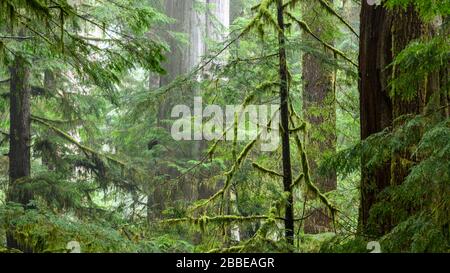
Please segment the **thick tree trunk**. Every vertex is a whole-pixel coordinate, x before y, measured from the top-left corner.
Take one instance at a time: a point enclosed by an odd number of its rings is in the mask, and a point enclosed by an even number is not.
[[[183,44],[177,39],[169,35],[165,37],[171,49],[170,55],[168,61],[165,65],[167,75],[161,77],[159,82],[162,87],[169,84],[179,76],[187,74],[197,65],[201,62],[202,57],[210,53],[207,44],[208,40],[215,41],[221,41],[226,37],[226,33],[222,31],[229,27],[230,14],[230,0],[167,0],[165,3],[165,10],[167,15],[175,20],[175,23],[171,24],[165,32],[182,33],[186,35],[188,44]],[[183,87],[176,95],[172,91],[169,96],[165,98],[159,109],[158,120],[161,121],[169,118],[172,106],[181,103],[192,106],[194,96],[199,96],[200,94],[196,88],[187,88]],[[195,180],[190,180],[183,184],[182,192],[184,200],[195,200],[202,191],[201,186],[203,181]],[[191,147],[189,154],[189,159],[200,160],[203,155],[203,151],[206,146],[205,142],[201,140],[195,140],[190,143]],[[156,207],[163,208],[164,196],[162,193],[163,189],[157,187],[155,191],[154,200]],[[178,174],[170,170],[164,170],[165,174],[174,177]],[[165,127],[170,131],[166,124],[160,123],[160,127]],[[184,98],[181,102],[173,98]],[[207,67],[203,73],[206,74],[209,67]]]
[[[9,162],[9,187],[7,197],[7,201],[21,204],[27,206],[32,197],[32,193],[21,188],[19,184],[23,183],[23,179],[30,176],[30,142],[31,138],[30,131],[30,96],[31,90],[29,82],[30,74],[29,65],[23,56],[17,55],[10,70],[11,77],[10,86],[10,139]],[[12,234],[7,234],[7,247],[19,249],[25,251],[29,251],[19,244]]]
[[[375,133],[380,132],[389,127],[396,128],[399,124],[392,122],[403,115],[421,113],[438,87],[439,76],[430,75],[423,86],[417,90],[416,98],[406,101],[401,95],[389,96],[393,88],[388,82],[399,73],[395,67],[388,67],[394,59],[412,40],[433,34],[431,26],[422,22],[412,5],[406,9],[396,9],[389,12],[381,6],[369,5],[363,0],[361,17],[360,52],[360,87],[361,127],[361,136],[363,140]],[[381,235],[389,232],[394,224],[390,219],[383,219],[383,225],[376,228],[374,224],[369,222],[369,214],[372,207],[377,201],[378,194],[390,185],[398,185],[402,183],[409,172],[409,166],[403,164],[402,158],[409,158],[409,152],[405,151],[392,156],[391,160],[382,167],[376,170],[369,170],[362,167],[361,194],[361,201],[359,221],[360,230],[366,234]],[[401,94],[403,90],[397,90],[396,94]],[[362,163],[367,160],[363,156]]]
[[[431,37],[434,31],[432,25],[423,23],[419,15],[411,5],[405,10],[398,8],[393,11],[392,42],[392,58],[396,56],[413,40],[423,37]],[[393,125],[394,129],[402,124],[400,117],[410,114],[421,114],[429,102],[431,101],[432,97],[439,88],[439,77],[438,73],[433,73],[428,76],[426,80],[419,84],[415,97],[411,100],[404,99],[401,95],[404,90],[395,90],[396,95],[392,97],[393,107]],[[400,185],[408,175],[410,166],[402,159],[408,159],[411,155],[409,151],[405,150],[393,156],[391,171],[391,185]],[[433,110],[440,106],[440,98],[438,93],[437,95],[434,106],[430,105]],[[393,66],[392,74],[395,78],[399,73],[397,67]]]
[[[172,37],[168,34],[166,38],[169,44],[171,50],[168,62],[164,65],[167,71],[167,75],[161,77],[161,85],[163,86],[169,83],[177,77],[188,72],[200,61],[204,51],[204,44],[202,32],[205,27],[204,19],[205,15],[196,11],[195,9],[196,1],[192,0],[178,1],[180,0],[165,0],[165,6],[166,14],[175,20],[175,23],[169,25],[167,31],[174,33],[183,33],[187,35],[188,44],[186,45],[181,44],[177,39]],[[206,0],[203,0],[196,4],[203,3]]]
[[[230,25],[230,0],[206,0],[207,6],[206,19],[205,17],[206,27],[206,38],[211,41],[220,42],[225,40],[227,36],[227,30]],[[210,51],[207,45],[205,45],[205,52],[206,54]]]
[[[384,7],[369,5],[363,0],[360,20],[361,24],[360,29],[360,54],[359,58],[360,70],[360,79],[359,83],[360,97],[361,139],[364,140],[373,134],[380,132],[392,124],[392,105],[387,87],[388,73],[384,68],[392,61],[390,28],[392,24],[392,19],[390,14]],[[368,226],[369,212],[372,206],[376,201],[377,194],[389,185],[390,181],[390,163],[386,163],[384,166],[375,170],[369,170],[363,167],[361,171],[361,199],[359,221],[360,228],[363,232],[367,232]],[[366,162],[366,158],[361,158],[362,162]]]
[[[308,134],[309,165],[313,180],[320,190],[325,193],[336,189],[337,185],[337,178],[335,172],[324,175],[319,175],[317,171],[318,167],[318,160],[325,154],[335,153],[337,138],[336,129],[335,83],[335,71],[331,67],[324,65],[320,59],[312,54],[306,53],[303,57],[303,64],[302,68],[304,86],[303,93],[303,110],[305,118],[312,126]],[[305,233],[309,233],[314,234],[330,230],[332,221],[323,208],[317,208],[308,219],[305,220],[304,227]],[[312,28],[313,32],[320,36],[327,27],[324,18],[328,14],[325,12],[320,13],[319,18],[316,13],[312,16],[305,15],[311,12],[315,8],[321,8],[316,2],[308,3],[304,6],[305,19]],[[333,59],[333,54],[329,51],[326,56]],[[315,42],[308,37],[304,37],[312,43]],[[331,44],[333,41],[326,41]]]
[[[31,89],[29,83],[30,72],[29,67],[25,59],[21,56],[17,56],[10,70],[11,75],[10,104],[10,145],[9,158],[10,165],[9,169],[10,187],[8,197],[8,201],[20,203],[26,206],[31,199],[30,193],[18,191],[16,185],[19,179],[30,176],[30,171],[30,91]]]
[[[200,3],[204,3],[204,0],[197,3],[193,0],[166,0],[164,2],[165,14],[176,21],[165,28],[163,37],[169,45],[170,51],[167,61],[164,65],[167,74],[156,79],[150,75],[149,85],[151,86],[156,83],[163,87],[171,83],[178,77],[187,74],[194,66],[200,62],[204,49],[204,44],[202,31],[205,26],[204,18],[204,14],[196,11],[195,6]],[[169,120],[172,107],[176,104],[182,104],[191,105],[193,100],[194,90],[183,88],[180,90],[172,90],[163,100],[160,104],[158,109],[157,126],[165,129],[170,133],[170,126],[163,120]],[[148,216],[153,215],[159,218],[165,207],[165,202],[168,196],[164,187],[156,186],[152,198],[148,198],[149,206]],[[195,197],[191,194],[194,186],[192,183],[183,183],[182,193],[185,200],[191,200]],[[171,169],[159,165],[160,175],[167,175],[174,178],[180,174]],[[188,44],[184,44],[177,38],[171,35],[180,33],[186,35]],[[169,198],[176,199],[179,192],[174,192]],[[184,98],[184,101],[175,101],[179,97]],[[192,148],[192,153],[196,152],[196,148]]]
[[[280,30],[278,34],[279,58],[280,97],[280,122],[282,130],[281,134],[282,142],[282,153],[283,179],[284,191],[288,194],[285,207],[285,218],[284,222],[285,226],[285,237],[288,244],[293,245],[294,243],[294,223],[293,196],[291,187],[292,183],[292,172],[290,150],[289,118],[289,95],[288,72],[286,53],[286,42],[284,34],[285,24],[284,25],[283,6],[283,0],[277,0],[277,19]]]

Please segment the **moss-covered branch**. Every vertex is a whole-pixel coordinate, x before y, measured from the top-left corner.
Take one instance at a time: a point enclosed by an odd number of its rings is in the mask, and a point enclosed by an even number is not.
[[[330,211],[333,217],[338,210],[319,189],[312,181],[310,176],[310,172],[308,160],[307,155],[302,142],[297,134],[295,134],[294,137],[298,152],[301,158],[301,161],[303,173],[298,179],[303,179],[309,191],[319,198],[319,199]],[[296,127],[294,119],[292,115],[290,115],[290,120],[292,127]],[[290,108],[293,109],[292,105],[290,105]]]
[[[225,173],[226,179],[224,187],[211,197],[205,201],[198,205],[193,208],[194,210],[204,206],[213,201],[224,194],[229,187],[230,187],[231,181],[235,173],[238,169],[243,161],[247,156],[250,151],[256,143],[258,139],[254,139],[254,140],[247,144],[245,148],[242,150],[237,159],[234,163],[230,170]]]
[[[298,186],[303,179],[304,179],[305,175],[303,173],[299,175],[293,182],[290,187],[291,191],[292,190],[297,186]]]
[[[252,165],[254,168],[261,172],[270,176],[279,177],[283,177],[283,175],[277,172],[266,168],[260,165],[255,162],[253,162]]]
[[[319,42],[326,48],[333,52],[335,54],[341,57],[354,66],[358,68],[359,67],[357,63],[356,63],[344,54],[343,52],[324,41],[318,36],[314,33],[312,31],[305,21],[303,21],[296,18],[291,13],[287,12],[286,11],[286,15],[292,20],[298,24],[301,29],[310,35]]]
[[[230,215],[208,216],[205,215],[197,218],[195,217],[187,217],[172,219],[164,220],[160,221],[161,224],[165,224],[169,225],[173,224],[188,223],[196,225],[205,225],[209,223],[213,223],[217,224],[239,222],[251,222],[263,220],[272,220],[283,221],[286,219],[282,217],[276,217],[268,215],[241,216],[237,215]],[[301,221],[305,220],[308,216],[307,217],[294,219],[296,221]]]
[[[334,10],[334,9],[327,1],[323,0],[317,0],[320,4],[326,11],[340,20],[355,36],[359,38],[359,36],[355,29],[340,15]]]
[[[62,138],[78,147],[81,150],[86,153],[90,154],[95,155],[98,157],[104,157],[113,162],[123,167],[126,167],[127,165],[126,163],[112,157],[111,156],[102,154],[89,147],[86,146],[80,143],[75,139],[71,136],[65,132],[49,123],[42,118],[35,116],[31,116],[31,120],[35,122],[45,126],[53,131]]]

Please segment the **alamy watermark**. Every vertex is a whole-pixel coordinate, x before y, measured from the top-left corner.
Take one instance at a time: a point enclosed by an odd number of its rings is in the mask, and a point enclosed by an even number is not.
[[[195,96],[194,101],[193,109],[186,105],[177,105],[172,109],[171,118],[178,118],[174,122],[171,129],[171,135],[174,140],[179,141],[205,140],[210,141],[218,140],[227,141],[251,141],[256,139],[260,140],[261,146],[261,151],[274,151],[279,147],[280,139],[279,132],[280,128],[279,105],[248,105],[244,107],[241,105],[226,105],[224,108],[218,105],[209,105],[204,108],[202,98]]]
[[[366,0],[367,4],[370,5],[379,5],[381,4],[381,0]]]

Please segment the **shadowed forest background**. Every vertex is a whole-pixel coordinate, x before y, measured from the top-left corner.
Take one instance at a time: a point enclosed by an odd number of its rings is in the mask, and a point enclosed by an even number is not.
[[[84,252],[369,252],[368,242],[378,241],[382,252],[450,252],[450,98],[449,83],[450,41],[450,2],[446,0],[385,0],[379,1],[337,0],[0,0],[0,252],[70,252],[77,248]],[[279,105],[280,146],[272,152],[261,151],[259,138],[247,141],[176,141],[171,135],[173,106],[181,104],[193,107],[194,97],[202,97],[204,105],[226,106]],[[231,125],[249,125],[241,115],[236,114]],[[258,128],[269,127],[272,121],[268,119],[266,124],[258,124]],[[238,135],[238,126],[232,126],[232,135]]]

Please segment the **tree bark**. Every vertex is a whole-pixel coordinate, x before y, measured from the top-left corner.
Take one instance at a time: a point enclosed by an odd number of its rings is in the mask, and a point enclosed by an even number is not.
[[[285,237],[288,244],[293,245],[294,243],[294,219],[293,200],[293,196],[291,187],[292,183],[292,174],[290,150],[289,119],[289,95],[288,72],[286,53],[286,41],[284,33],[285,29],[283,10],[283,0],[277,0],[277,20],[279,29],[278,36],[279,58],[280,97],[280,117],[282,145],[283,184],[284,186],[284,191],[288,194],[285,207],[285,218],[284,222],[285,228]]]
[[[401,125],[396,121],[399,117],[409,114],[418,114],[422,112],[439,85],[439,77],[433,74],[429,76],[422,87],[418,89],[415,98],[411,100],[406,100],[401,96],[402,90],[396,90],[395,94],[401,94],[390,97],[394,87],[388,84],[392,78],[398,75],[397,69],[393,66],[388,67],[399,53],[413,40],[422,37],[431,36],[433,31],[430,25],[423,22],[413,7],[409,6],[406,10],[398,8],[388,11],[383,6],[369,5],[363,0],[361,14],[360,55],[360,81],[359,85],[360,93],[361,121],[361,139],[364,140],[373,134],[380,132],[390,127],[394,129]],[[362,157],[361,202],[359,220],[359,229],[364,233],[372,235],[382,235],[390,231],[395,224],[391,219],[383,219],[382,224],[369,223],[370,210],[377,201],[378,194],[389,186],[401,184],[409,173],[409,167],[402,162],[402,158],[410,158],[407,150],[392,155],[391,160],[376,170],[369,170],[363,166],[368,158]]]
[[[210,53],[207,44],[207,40],[218,41],[224,40],[226,36],[216,27],[219,22],[225,29],[229,27],[230,14],[230,0],[167,0],[165,3],[165,10],[167,15],[176,21],[167,27],[166,33],[183,33],[187,39],[188,44],[183,44],[177,39],[169,35],[165,36],[171,50],[168,62],[164,65],[168,75],[161,76],[159,82],[162,87],[169,84],[178,77],[186,74],[195,68],[196,65],[200,64],[202,57]],[[192,105],[194,96],[200,96],[199,90],[194,87],[189,89],[182,85],[182,89],[177,93],[170,92],[171,96],[166,97],[159,107],[158,121],[168,119],[173,105],[181,103],[179,98],[183,98],[181,104]],[[195,200],[202,192],[202,183],[201,179],[192,179],[183,184],[181,191],[183,200]],[[204,140],[194,140],[189,143],[190,145],[189,159],[201,160],[206,144]],[[164,189],[157,187],[155,190],[154,202],[160,205],[156,207],[164,207],[164,195],[160,192]],[[179,176],[175,171],[167,170],[162,171],[172,177]],[[205,11],[200,12],[196,9],[196,5],[204,5]],[[207,66],[202,72],[206,75],[211,66]],[[161,123],[160,126],[170,131],[170,128]],[[210,194],[205,189],[204,193]],[[178,192],[174,194],[179,196]]]
[[[18,185],[24,181],[22,179],[30,176],[30,142],[31,138],[30,127],[30,96],[31,90],[29,82],[30,74],[30,70],[29,65],[24,57],[17,55],[10,69],[11,78],[10,85],[10,139],[9,162],[9,187],[7,197],[7,201],[21,204],[26,207],[32,198],[32,193],[22,188]],[[27,248],[20,245],[11,233],[7,233],[7,246],[10,248],[15,248],[28,252]]]
[[[337,178],[335,172],[324,175],[318,175],[318,161],[325,154],[335,153],[337,138],[336,129],[335,80],[335,72],[331,67],[324,65],[322,61],[317,57],[310,53],[305,53],[303,57],[302,76],[304,84],[303,93],[303,110],[305,118],[312,126],[311,130],[308,133],[309,164],[313,180],[321,192],[325,193],[336,189],[337,185]],[[325,209],[318,208],[313,211],[311,216],[305,220],[304,227],[305,233],[314,234],[330,230],[332,220],[328,217]],[[321,8],[315,1],[306,3],[304,9],[306,23],[312,27],[312,31],[321,37],[327,26],[323,19],[328,14],[325,12],[319,13],[319,18],[315,12],[313,16],[307,16],[315,9]],[[332,59],[334,55],[330,52],[326,52],[327,57]],[[313,39],[305,37],[307,41],[314,43]],[[330,39],[332,41],[325,41],[331,44],[334,42]]]
[[[391,43],[390,28],[392,24],[392,18],[388,11],[381,6],[369,5],[363,0],[360,21],[360,44],[359,69],[360,79],[359,83],[360,97],[360,105],[361,139],[364,140],[373,134],[380,132],[391,125],[392,121],[392,103],[389,96],[389,90],[387,89],[388,73],[385,68],[391,61]],[[377,194],[390,184],[390,163],[388,162],[383,166],[375,170],[369,170],[364,167],[361,170],[361,183],[360,187],[361,201],[359,215],[359,223],[360,229],[364,232],[368,232],[368,226],[369,212],[372,206],[376,201]],[[367,159],[363,157],[361,161],[366,163]]]
[[[424,23],[412,5],[405,10],[398,8],[393,11],[392,42],[392,58],[394,58],[412,41],[419,38],[430,38],[434,33],[433,25]],[[393,128],[395,129],[403,123],[399,118],[405,115],[412,114],[417,115],[423,113],[426,107],[431,100],[436,91],[439,90],[439,73],[433,73],[428,75],[427,80],[418,79],[417,89],[415,97],[410,100],[404,99],[401,95],[403,91],[394,86],[395,90],[395,94],[392,98],[393,106]],[[405,163],[403,159],[408,159],[412,154],[406,149],[393,156],[391,171],[391,185],[400,185],[409,174],[409,164]],[[433,106],[429,105],[433,109],[440,107],[440,97],[436,97],[436,104]],[[393,78],[397,76],[399,72],[397,67],[393,66],[392,71]]]

